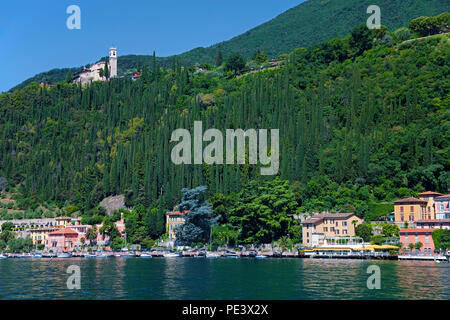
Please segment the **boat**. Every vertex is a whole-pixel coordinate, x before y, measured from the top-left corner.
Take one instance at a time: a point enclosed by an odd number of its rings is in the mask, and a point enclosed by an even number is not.
[[[212,252],[210,253],[206,253],[206,258],[217,258],[221,257],[221,255],[217,253]]]
[[[179,253],[171,252],[167,253],[165,253],[164,252],[163,257],[167,258],[171,258],[178,257],[181,255]]]
[[[152,255],[148,253],[141,253],[140,256],[142,258],[152,258]]]
[[[236,252],[228,251],[230,252],[226,252],[225,255],[226,258],[238,258],[240,257]]]
[[[88,253],[83,255],[85,256],[83,257],[88,258],[95,258],[98,256],[95,254],[90,254]]]
[[[42,257],[47,258],[52,258],[57,257],[57,255],[53,253],[44,253],[43,252]]]
[[[257,252],[255,251],[249,251],[247,255],[247,257],[256,257],[257,256]]]
[[[41,258],[44,256],[42,254],[38,253],[34,253],[32,257],[33,258]]]
[[[72,256],[73,255],[69,252],[63,252],[58,254],[57,253],[57,258],[71,258]]]
[[[259,259],[268,258],[268,256],[266,255],[256,255],[255,258]]]
[[[199,251],[195,257],[200,258],[205,258],[206,256],[206,252],[204,251]]]
[[[32,254],[28,253],[22,253],[24,254],[20,254],[15,257],[19,258],[31,258],[32,256]]]
[[[4,259],[8,258],[6,255],[0,254],[0,259]]]

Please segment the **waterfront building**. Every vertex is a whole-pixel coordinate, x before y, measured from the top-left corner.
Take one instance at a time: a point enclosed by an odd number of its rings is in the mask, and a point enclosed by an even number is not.
[[[185,223],[185,215],[186,215],[188,211],[182,211],[184,212],[177,211],[167,212],[166,226],[166,230],[168,234],[168,240],[172,241],[176,240],[175,231],[176,227]]]
[[[357,217],[355,213],[338,213],[334,214],[330,213],[321,213],[302,221],[302,229],[303,245],[308,247],[326,245],[328,239],[336,237],[351,237],[355,236],[355,227],[363,222],[362,218]]]
[[[394,215],[395,223],[401,226],[408,222],[409,226],[415,225],[415,222],[419,220],[427,220],[428,217],[427,212],[427,208],[428,202],[424,200],[419,199],[412,197],[395,201],[394,202]]]
[[[49,233],[53,232],[59,229],[58,227],[54,226],[52,227],[45,227],[33,229],[30,229],[30,237],[32,240],[33,246],[35,246],[43,244],[43,245],[47,246],[49,235]]]
[[[434,243],[432,237],[432,233],[434,229],[426,228],[408,228],[400,230],[400,241],[403,248],[409,249],[409,244],[413,244],[422,243],[422,247],[419,249],[414,248],[413,250],[418,251],[422,253],[431,254],[434,252]]]
[[[70,228],[59,228],[59,229],[48,234],[48,249],[63,249],[68,250],[73,248],[79,237],[79,233],[74,230]]]
[[[436,214],[436,219],[450,219],[450,194],[445,195],[439,196],[434,199],[435,200]]]

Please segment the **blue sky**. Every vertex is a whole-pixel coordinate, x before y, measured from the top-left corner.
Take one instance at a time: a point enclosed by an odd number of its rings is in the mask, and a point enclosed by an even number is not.
[[[55,68],[75,67],[98,61],[99,57],[107,56],[110,45],[118,46],[118,55],[135,54],[151,54],[155,49],[157,56],[167,56],[180,53],[201,46],[206,47],[221,41],[227,40],[275,17],[281,13],[303,2],[303,0],[228,0],[224,1],[212,0],[107,0],[43,0],[39,1],[1,0],[0,7],[0,92],[8,90],[22,81],[38,73]],[[69,30],[66,26],[66,21],[69,16],[66,12],[68,5],[78,5],[81,10],[81,30]]]

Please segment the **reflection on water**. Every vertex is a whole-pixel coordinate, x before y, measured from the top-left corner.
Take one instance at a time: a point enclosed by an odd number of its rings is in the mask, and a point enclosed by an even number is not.
[[[399,261],[340,260],[302,259],[248,259],[156,258],[149,259],[131,258],[98,258],[44,259],[10,259],[0,260],[0,299],[450,299],[450,263],[437,264],[433,262]],[[371,275],[366,273],[367,267],[373,263],[381,268],[381,290],[369,290],[366,285],[367,278]],[[81,290],[67,290],[66,282],[69,276],[66,271],[70,265],[78,265],[81,270]]]

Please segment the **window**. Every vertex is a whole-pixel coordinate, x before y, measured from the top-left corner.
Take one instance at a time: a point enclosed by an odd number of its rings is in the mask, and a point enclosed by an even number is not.
[[[335,230],[334,226],[333,228],[332,226],[330,229],[331,232],[334,232]]]
[[[328,227],[324,227],[324,232],[328,232]]]
[[[409,221],[414,221],[414,215],[409,215]]]
[[[414,206],[410,206],[410,212],[414,212]]]
[[[401,221],[404,221],[404,215],[402,213],[401,217]]]
[[[339,234],[339,230],[338,229],[334,232],[337,234]]]
[[[347,230],[345,228],[343,231],[343,234],[347,234]]]
[[[345,221],[343,221],[342,224],[343,226],[347,226],[347,222]]]
[[[409,234],[405,233],[405,244],[408,244],[408,235]]]
[[[336,226],[340,225],[339,224],[337,220],[336,222]]]
[[[404,210],[403,206],[400,206],[400,212],[403,213],[404,211]]]

